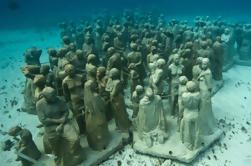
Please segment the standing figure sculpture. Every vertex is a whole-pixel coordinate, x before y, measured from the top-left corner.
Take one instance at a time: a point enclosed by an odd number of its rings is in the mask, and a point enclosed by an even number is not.
[[[175,54],[173,58],[173,62],[169,65],[168,70],[169,68],[169,94],[171,94],[169,98],[169,107],[172,116],[176,116],[178,113],[178,95],[179,79],[180,75],[182,75],[183,70],[183,66],[184,65],[180,64],[180,56],[177,54]]]
[[[186,85],[188,81],[187,77],[185,76],[180,76],[179,79],[178,97],[178,122],[177,120],[178,124],[178,131],[180,131],[180,124],[183,117],[184,107],[182,100],[182,96],[184,92],[187,92],[187,88]]]
[[[40,121],[43,124],[47,140],[52,152],[56,157],[55,162],[57,166],[75,166],[80,163],[83,159],[80,153],[80,141],[78,133],[75,127],[70,122],[68,118],[69,112],[66,104],[63,100],[56,96],[56,90],[50,87],[46,87],[41,93],[42,97],[36,104],[37,114]]]
[[[199,87],[201,98],[200,107],[199,122],[200,130],[200,134],[204,135],[209,135],[213,133],[215,128],[216,128],[216,121],[212,111],[211,95],[211,91],[212,87],[211,86],[212,78],[212,74],[209,68],[209,60],[208,58],[204,58],[202,59],[201,68],[202,70],[198,78],[199,82]]]
[[[130,123],[127,112],[126,111],[126,107],[124,99],[123,90],[123,86],[121,81],[120,80],[120,73],[118,69],[114,68],[112,69],[111,69],[109,73],[110,81],[108,81],[106,88],[110,93],[110,99],[115,120],[117,128],[120,130],[128,130],[130,127]]]
[[[90,80],[85,83],[85,93],[84,97],[85,103],[85,109],[86,113],[85,117],[86,123],[86,128],[87,140],[90,147],[95,150],[101,150],[105,149],[109,142],[109,137],[108,124],[106,119],[105,110],[105,103],[101,96],[98,93],[98,85],[92,80]]]
[[[160,96],[154,94],[152,90],[153,89],[148,88],[145,93],[145,96],[141,100],[139,106],[139,111],[137,116],[136,125],[137,130],[139,135],[139,137],[148,147],[152,147],[155,143],[163,144],[167,138],[167,131],[166,120],[163,108],[162,100],[161,100]]]
[[[79,129],[80,133],[83,134],[85,130],[85,124],[83,112],[84,112],[84,78],[80,75],[75,73],[75,68],[73,65],[69,64],[65,66],[65,71],[67,74],[67,75],[64,79],[62,84],[64,96],[67,102],[69,102],[73,115],[77,122]]]
[[[181,119],[180,132],[181,140],[189,150],[193,150],[197,148],[199,139],[199,131],[198,127],[199,123],[198,124],[199,110],[200,98],[200,94],[197,90],[196,92],[197,86],[196,88],[196,83],[192,81],[188,81],[186,85],[187,89],[187,92],[184,92],[181,97],[182,103],[184,107],[184,111],[182,121]]]

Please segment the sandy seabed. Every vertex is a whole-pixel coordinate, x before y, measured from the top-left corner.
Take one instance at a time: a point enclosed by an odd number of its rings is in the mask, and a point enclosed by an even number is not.
[[[193,166],[251,166],[251,101],[251,67],[239,66],[235,65],[228,71],[224,73],[224,86],[212,99],[214,115],[218,120],[222,130],[224,130],[224,135],[213,146],[203,153],[191,164],[184,164],[173,161],[171,165],[180,166],[186,165]],[[37,116],[28,114],[20,111],[23,99],[22,91],[26,80],[20,70],[21,66],[25,65],[23,54],[27,48],[34,46],[44,51],[41,57],[41,63],[48,63],[47,48],[59,48],[61,44],[58,32],[58,28],[50,28],[42,30],[33,29],[15,30],[0,30],[0,118],[0,142],[1,146],[7,139],[11,139],[7,134],[8,129],[18,124],[30,130],[35,138],[39,131],[37,127],[40,123]],[[120,151],[111,156],[109,159],[100,165],[105,166],[112,166],[122,164],[122,166],[136,165],[153,166],[168,164],[169,162],[164,159],[156,158],[135,153],[129,144]],[[9,151],[4,151],[0,148],[0,166],[16,166],[21,164],[15,161],[16,157],[14,153],[15,149],[13,148]]]

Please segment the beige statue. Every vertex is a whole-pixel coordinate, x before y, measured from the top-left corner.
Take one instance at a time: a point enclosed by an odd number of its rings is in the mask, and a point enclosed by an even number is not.
[[[202,59],[201,68],[202,70],[198,78],[199,82],[199,87],[201,98],[200,109],[199,120],[200,134],[205,135],[209,135],[213,133],[216,128],[216,121],[212,111],[211,94],[211,88],[212,90],[211,84],[212,80],[212,76],[211,72],[209,68],[209,60],[208,58],[204,58]]]
[[[69,112],[67,106],[63,100],[56,96],[56,90],[50,87],[45,87],[41,94],[43,97],[36,103],[37,114],[40,121],[44,125],[45,135],[47,138],[52,152],[56,157],[55,162],[57,166],[75,166],[80,163],[83,159],[80,153],[80,141],[78,133],[76,129],[70,122],[68,118]]]
[[[101,150],[105,149],[109,142],[109,137],[108,124],[106,119],[105,110],[105,103],[101,96],[98,93],[98,85],[92,80],[90,80],[85,83],[85,97],[84,95],[85,102],[85,107],[86,113],[85,117],[86,123],[86,128],[87,140],[90,147],[95,150]]]
[[[187,89],[187,92],[184,92],[181,97],[182,102],[184,109],[183,117],[181,121],[180,129],[180,133],[181,139],[182,141],[189,150],[193,150],[197,148],[199,139],[199,130],[198,125],[199,110],[200,98],[200,94],[197,90],[196,92],[196,83],[192,81],[188,81],[186,85]]]
[[[135,118],[136,118],[139,110],[139,104],[141,99],[143,98],[144,94],[144,90],[143,86],[139,85],[137,85],[134,92],[132,94],[132,101],[133,109],[133,113],[132,117]]]
[[[40,66],[34,65],[26,65],[28,66],[21,67],[21,70],[24,75],[26,78],[26,80],[24,90],[23,92],[24,96],[24,102],[22,106],[22,110],[25,112],[32,114],[36,114],[36,111],[35,106],[36,108],[35,91],[36,87],[33,82],[35,75],[40,73]]]
[[[169,98],[169,107],[172,116],[176,116],[178,113],[178,92],[179,82],[179,78],[182,74],[183,70],[183,66],[184,65],[180,64],[180,58],[179,54],[175,54],[173,57],[173,62],[169,65],[168,70],[169,68],[169,93],[171,94]]]
[[[179,110],[178,115],[178,131],[180,131],[180,124],[182,117],[183,119],[184,106],[182,100],[182,96],[184,92],[187,92],[187,88],[186,85],[188,81],[187,77],[185,76],[180,76],[179,79],[178,97],[178,112]]]
[[[120,130],[127,130],[129,129],[131,124],[130,123],[126,109],[125,100],[124,102],[123,87],[122,83],[120,80],[120,73],[118,69],[114,68],[112,69],[111,69],[109,73],[110,81],[107,82],[106,90],[110,92],[110,99],[114,116],[117,128]]]
[[[151,81],[150,80],[154,93],[154,94],[158,95],[162,95],[163,94],[164,86],[164,73],[163,69],[166,63],[165,60],[161,58],[157,60],[157,67],[154,72],[155,73],[152,73],[150,77]]]
[[[137,116],[136,125],[137,130],[139,134],[139,138],[149,147],[151,147],[155,144],[164,144],[165,140],[166,140],[168,135],[167,132],[166,120],[163,108],[162,100],[161,100],[160,96],[154,94],[152,90],[153,89],[148,88],[147,90],[146,88],[145,96],[141,100],[139,106],[139,111]]]
[[[65,71],[67,74],[62,83],[63,90],[64,96],[67,102],[69,102],[73,115],[76,119],[79,129],[80,133],[83,134],[85,130],[84,115],[83,117],[84,107],[84,81],[82,75],[76,74],[75,72],[75,68],[73,65],[69,64],[65,66]]]

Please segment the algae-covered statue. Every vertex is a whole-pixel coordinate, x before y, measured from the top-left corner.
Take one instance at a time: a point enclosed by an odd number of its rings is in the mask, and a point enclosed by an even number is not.
[[[40,62],[40,57],[42,53],[42,50],[40,49],[35,48],[37,47],[32,47],[31,49],[27,49],[25,53],[25,61],[27,65],[36,65],[40,66],[41,65]]]
[[[90,147],[95,150],[101,150],[105,149],[109,142],[109,137],[110,135],[108,129],[108,124],[106,119],[105,110],[105,103],[101,96],[98,93],[98,85],[92,80],[90,80],[85,83],[85,93],[84,97],[85,101],[85,109],[86,113],[85,117],[86,123],[86,128],[87,140]]]
[[[199,114],[200,94],[199,91],[197,91],[196,83],[192,81],[190,81],[186,83],[187,92],[184,92],[181,96],[181,101],[184,108],[183,117],[181,121],[180,128],[180,133],[181,139],[182,141],[189,150],[193,150],[197,148],[198,144],[199,134],[198,120]]]
[[[130,123],[126,109],[123,92],[123,85],[121,81],[120,80],[120,73],[118,69],[114,68],[109,71],[109,75],[110,81],[107,82],[106,90],[110,92],[110,98],[112,109],[114,116],[117,128],[120,130],[124,131],[129,129],[131,124]]]
[[[157,95],[154,95],[153,90],[149,88],[147,89],[146,90],[145,95],[141,100],[139,106],[139,111],[137,116],[136,125],[137,130],[139,135],[139,137],[148,147],[152,147],[156,144],[164,144],[167,137],[168,136],[167,131],[166,121],[161,98]]]
[[[17,152],[18,156],[16,160],[17,161],[21,161],[21,166],[32,166],[34,163],[31,162],[26,159],[21,157],[23,155],[28,157],[36,161],[37,160],[41,157],[41,153],[38,149],[32,138],[32,135],[30,131],[26,129],[23,129],[19,126],[15,126],[10,129],[9,129],[8,133],[11,137],[12,136],[17,139],[17,138],[15,137],[20,136],[20,139],[17,144],[15,148]]]
[[[179,54],[175,54],[173,57],[173,62],[169,65],[168,70],[169,68],[169,93],[171,94],[169,98],[169,107],[172,116],[176,116],[178,113],[178,93],[179,81],[179,77],[182,75],[184,66],[180,63],[180,58]]]
[[[24,102],[22,106],[22,110],[25,112],[32,114],[36,114],[36,108],[35,103],[36,105],[35,92],[36,86],[34,84],[33,80],[35,76],[36,75],[40,73],[40,66],[34,65],[26,65],[28,66],[21,67],[21,70],[24,75],[26,78],[26,80],[24,90],[23,92],[24,96]]]
[[[141,99],[143,98],[144,94],[144,90],[143,86],[139,85],[137,85],[134,92],[132,94],[132,99],[133,113],[132,117],[135,118],[136,118],[139,110],[139,104]]]
[[[200,130],[200,134],[206,134],[204,135],[212,134],[214,131],[216,127],[216,121],[212,111],[211,95],[212,85],[211,86],[212,78],[212,74],[209,68],[209,59],[207,58],[203,58],[201,64],[201,72],[199,76],[198,77],[199,87],[201,99],[200,105],[199,124]]]
[[[56,90],[50,87],[45,87],[41,94],[42,98],[36,103],[37,114],[40,121],[43,124],[45,132],[45,136],[47,137],[49,145],[53,154],[56,156],[55,162],[57,166],[75,166],[80,163],[83,159],[80,153],[80,141],[78,133],[76,129],[70,121],[68,117],[69,113],[66,103],[63,100],[56,96]]]
[[[224,62],[224,46],[221,42],[221,40],[219,36],[215,38],[217,39],[216,40],[214,44],[213,45],[214,53],[212,57],[210,59],[211,66],[213,79],[216,80],[222,80],[222,70]]]
[[[157,66],[155,67],[157,67],[154,72],[155,73],[152,73],[150,77],[151,81],[151,85],[153,89],[154,93],[154,94],[158,95],[162,95],[164,90],[164,71],[163,69],[166,63],[164,59],[163,60],[162,58],[157,60]]]
[[[182,101],[182,96],[184,92],[187,92],[187,88],[186,85],[188,81],[187,77],[185,76],[180,76],[179,79],[178,97],[178,121],[177,119],[178,127],[178,131],[180,131],[180,123],[183,117],[184,107],[184,105]]]
[[[105,103],[105,112],[107,120],[109,121],[111,120],[113,116],[111,108],[110,97],[110,95],[108,91],[106,91],[106,85],[108,80],[108,76],[106,74],[106,68],[102,66],[101,66],[97,68],[97,73],[96,78],[98,86],[98,90],[99,94],[103,99]]]
[[[62,84],[64,95],[65,98],[67,102],[69,102],[73,115],[75,118],[77,122],[79,129],[80,133],[83,134],[85,130],[84,115],[83,117],[84,109],[84,79],[82,75],[76,74],[75,68],[73,65],[69,64],[65,66],[65,71],[67,74],[67,75],[64,79]]]

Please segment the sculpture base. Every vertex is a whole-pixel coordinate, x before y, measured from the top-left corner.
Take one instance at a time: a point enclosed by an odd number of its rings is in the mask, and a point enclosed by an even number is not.
[[[235,64],[243,66],[247,66],[251,67],[251,60],[240,60],[238,56],[235,56],[234,58]]]
[[[109,130],[111,135],[111,139],[109,144],[105,150],[99,151],[92,150],[88,145],[88,143],[85,135],[82,135],[80,139],[80,143],[81,145],[84,158],[84,161],[80,164],[77,166],[95,166],[99,164],[108,159],[111,155],[124,147],[125,145],[129,143],[130,139],[129,138],[129,133],[116,130],[115,120],[112,120],[109,124]],[[42,165],[46,166],[48,165],[52,166],[55,165],[54,161],[44,155],[43,155],[36,165],[42,166]],[[42,138],[41,136],[36,138],[36,143],[40,151],[44,152],[43,147]]]
[[[177,119],[172,117],[167,117],[168,133],[169,137],[164,144],[158,144],[151,147],[147,147],[145,143],[139,139],[138,134],[137,132],[133,132],[133,143],[134,141],[133,147],[136,152],[153,156],[171,159],[181,161],[179,162],[189,163],[193,161],[200,153],[204,151],[212,144],[217,140],[219,139],[222,134],[222,131],[218,130],[213,134],[208,136],[205,136],[201,138],[204,145],[195,150],[191,151],[182,143],[180,138],[180,134],[177,130]]]
[[[229,70],[234,64],[234,60],[229,61],[227,64],[224,64],[222,71],[225,72]]]
[[[212,87],[211,96],[213,96],[223,87],[224,81],[222,80],[218,80],[220,81],[213,80],[212,83]]]

